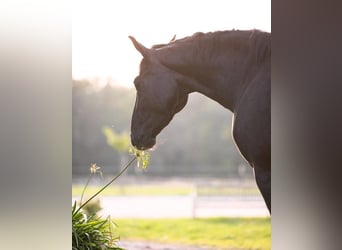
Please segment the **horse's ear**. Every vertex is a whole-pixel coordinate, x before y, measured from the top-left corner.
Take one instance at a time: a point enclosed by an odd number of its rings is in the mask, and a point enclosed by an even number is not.
[[[176,33],[169,42],[170,43],[174,41],[175,41],[176,37]]]
[[[150,54],[150,50],[137,41],[134,37],[130,36],[129,37],[133,43],[134,47],[141,53],[143,57],[148,57]]]

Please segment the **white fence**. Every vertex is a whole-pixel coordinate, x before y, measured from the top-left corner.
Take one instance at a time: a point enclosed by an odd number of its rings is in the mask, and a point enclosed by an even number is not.
[[[100,213],[103,216],[111,215],[112,218],[189,218],[212,217],[261,217],[270,216],[262,197],[256,188],[254,182],[244,182],[234,181],[232,182],[219,183],[211,182],[204,182],[193,184],[193,192],[189,195],[134,195],[102,196],[100,194],[101,205],[103,209]],[[78,199],[78,197],[74,197],[73,200]]]

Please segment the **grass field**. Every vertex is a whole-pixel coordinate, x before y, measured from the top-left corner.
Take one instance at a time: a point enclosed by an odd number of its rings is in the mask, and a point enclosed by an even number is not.
[[[172,187],[168,186],[161,186],[145,185],[141,186],[135,185],[129,185],[125,186],[109,186],[100,194],[105,196],[126,195],[190,195],[195,192],[195,188],[192,186],[176,186]],[[260,194],[257,188],[248,188],[240,189],[242,188],[224,187],[207,187],[205,188],[197,188],[196,192],[201,195],[256,195]],[[72,188],[72,196],[81,196],[84,186],[78,185],[74,185]],[[101,188],[97,186],[88,186],[85,192],[85,196],[89,196],[95,193]]]
[[[210,218],[206,219],[116,219],[115,223],[119,225],[118,232],[122,240],[128,240],[151,241],[161,243],[183,244],[187,245],[208,246],[218,249],[251,249],[266,250],[271,249],[271,227],[269,218]]]

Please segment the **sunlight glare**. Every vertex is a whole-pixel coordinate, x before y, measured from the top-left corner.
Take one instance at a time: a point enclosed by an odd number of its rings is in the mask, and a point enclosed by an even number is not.
[[[229,0],[225,1],[217,0],[193,1],[195,0],[164,2],[153,0],[140,1],[136,0],[117,1],[103,0],[95,1],[73,0],[72,48],[72,75],[73,79],[99,78],[104,79],[112,79],[111,81],[122,86],[133,87],[133,80],[138,73],[141,56],[134,48],[128,38],[130,34],[147,47],[160,43],[166,43],[176,34],[178,38],[189,36],[198,31],[205,32],[220,30],[239,29],[259,29],[271,32],[271,0],[263,1],[243,0],[235,1]],[[104,86],[107,80],[102,80]]]

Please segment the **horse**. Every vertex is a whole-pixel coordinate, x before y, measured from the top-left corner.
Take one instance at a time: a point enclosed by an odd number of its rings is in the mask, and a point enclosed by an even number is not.
[[[256,182],[271,215],[271,139],[270,90],[271,34],[258,30],[229,30],[204,33],[200,32],[181,39],[173,39],[168,43],[155,45],[150,48],[146,48],[133,37],[129,36],[134,46],[143,57],[141,62],[139,75],[135,78],[136,98],[131,123],[131,144],[139,150],[146,150],[155,146],[157,135],[168,125],[176,113],[183,109],[187,102],[189,93],[198,92],[214,100],[233,113],[232,120],[232,137],[240,153],[253,169]]]

